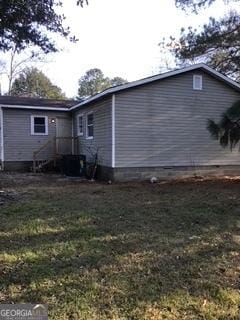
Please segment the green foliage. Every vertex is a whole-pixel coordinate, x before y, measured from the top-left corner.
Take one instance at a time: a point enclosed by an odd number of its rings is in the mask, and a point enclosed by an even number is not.
[[[227,15],[218,19],[211,18],[207,24],[203,25],[201,29],[194,29],[190,27],[186,30],[183,28],[179,39],[170,38],[170,42],[166,45],[181,63],[190,63],[202,61],[205,62],[217,70],[237,80],[240,80],[240,73],[239,69],[240,65],[240,17],[238,12],[232,11]],[[203,7],[211,5],[216,0],[176,0],[176,5],[184,9],[189,8],[197,13]],[[240,0],[229,0],[229,2],[234,1],[239,3]]]
[[[128,81],[120,77],[115,77],[112,79],[109,78],[104,76],[103,72],[99,69],[98,68],[94,68],[87,71],[84,76],[81,77],[79,81],[79,87],[78,91],[79,99],[85,98],[89,96],[91,96],[100,92],[110,87],[119,85],[123,84],[127,82]]]
[[[207,128],[211,135],[213,139],[214,139],[218,140],[221,146],[225,148],[229,146],[231,150],[240,142],[240,101],[237,101],[224,113],[222,115],[219,122],[217,123],[213,120],[212,119],[208,119],[207,126]]]
[[[236,118],[236,119],[240,118],[240,101],[236,101],[227,111],[228,116],[232,118]]]
[[[208,119],[207,124],[207,128],[210,133],[212,137],[212,138],[217,140],[219,137],[220,132],[220,128],[218,124],[213,121],[212,119]]]
[[[13,47],[17,47],[19,51],[31,45],[39,46],[45,53],[57,51],[56,45],[55,44],[48,34],[49,32],[58,34],[64,37],[68,37],[71,41],[76,41],[75,37],[71,37],[69,28],[63,28],[64,15],[58,14],[55,9],[62,6],[62,0],[23,0],[19,1],[13,0],[0,0],[0,51],[6,51],[12,49]],[[76,4],[83,6],[85,0],[79,0]]]
[[[194,9],[192,10],[196,11],[201,8],[207,6],[211,5],[212,3],[216,1],[217,0],[175,0],[176,6],[184,9],[189,8]]]
[[[50,80],[44,73],[40,71],[36,68],[25,68],[16,80],[13,83],[12,88],[10,92],[11,95],[16,96],[33,97],[53,99],[64,99],[66,98],[60,88],[52,84]]]
[[[108,83],[103,73],[100,69],[95,68],[87,71],[84,76],[81,77],[79,81],[79,85],[78,94],[80,98],[84,97],[91,96],[98,92],[102,91],[108,87]]]
[[[115,77],[112,79],[110,79],[110,85],[111,87],[121,85],[128,82],[127,81],[127,80],[124,79],[120,77]]]

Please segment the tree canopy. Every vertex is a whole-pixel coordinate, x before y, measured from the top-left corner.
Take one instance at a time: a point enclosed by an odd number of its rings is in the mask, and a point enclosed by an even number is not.
[[[54,85],[46,75],[42,72],[36,68],[25,68],[20,74],[14,81],[11,89],[10,94],[14,96],[31,97],[43,98],[54,99],[64,99],[66,98],[62,91],[58,86]]]
[[[208,120],[207,127],[213,139],[218,140],[221,146],[225,148],[226,147],[230,147],[231,151],[240,141],[240,101],[237,101],[223,113],[219,122],[215,122],[214,120],[210,119]]]
[[[42,49],[45,53],[57,51],[56,45],[49,35],[49,32],[57,34],[70,39],[72,41],[76,41],[75,37],[70,35],[70,28],[62,26],[65,18],[63,14],[58,14],[56,9],[62,6],[62,0],[23,0],[19,1],[13,0],[0,0],[0,51],[6,51],[12,49],[14,45],[19,51],[26,48],[27,46],[32,45],[36,46]],[[84,3],[87,3],[87,0],[76,0],[77,5],[83,6]]]
[[[88,70],[79,80],[79,87],[78,91],[79,99],[85,98],[89,96],[91,96],[104,90],[110,87],[127,83],[127,80],[124,79],[120,77],[115,77],[112,79],[108,78],[110,77],[105,77],[104,74],[101,70],[97,68],[95,68]]]
[[[111,79],[109,79],[109,87],[111,87],[121,85],[128,82],[127,80],[120,77],[115,77]]]
[[[240,81],[240,17],[238,12],[232,11],[227,15],[219,19],[210,18],[209,22],[203,26],[200,30],[194,29],[190,27],[186,30],[182,28],[180,40],[172,38],[168,46],[178,59],[182,62],[192,61],[193,62],[204,61],[213,67],[217,70],[234,78]],[[184,9],[192,9],[196,14],[203,7],[212,5],[217,0],[176,0],[176,5]],[[239,2],[240,0],[227,0],[230,2]]]
[[[208,6],[215,2],[217,0],[175,0],[176,6],[185,9],[191,8],[192,10],[197,11],[197,10],[206,6]]]

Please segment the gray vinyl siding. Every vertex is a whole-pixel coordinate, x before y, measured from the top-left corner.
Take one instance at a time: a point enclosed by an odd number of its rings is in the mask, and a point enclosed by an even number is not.
[[[4,125],[4,149],[5,161],[33,161],[33,152],[36,151],[48,141],[56,136],[56,120],[53,124],[50,119],[55,119],[58,117],[71,117],[66,112],[44,111],[27,110],[19,109],[8,109],[3,109]],[[31,115],[42,116],[48,116],[48,135],[31,135]],[[44,159],[51,157],[54,153],[54,145],[49,145],[49,147],[42,151],[39,155],[39,160]]]
[[[98,150],[99,163],[103,166],[111,166],[112,162],[112,120],[111,111],[112,101],[110,97],[100,102],[95,103],[88,107],[83,108],[74,113],[74,133],[77,138],[77,145],[76,149],[79,154],[84,154],[89,162],[93,161],[95,155]],[[86,124],[87,114],[93,111],[94,123],[94,139],[87,139],[86,134]],[[78,137],[78,115],[83,115],[83,135]]]
[[[116,94],[116,167],[140,167],[163,166],[188,166],[211,165],[239,165],[240,161],[240,155],[238,151],[230,152],[229,149],[222,149],[217,141],[212,140],[206,128],[207,119],[212,118],[218,120],[220,115],[234,102],[240,98],[240,94],[225,83],[213,77],[202,71],[196,71],[183,74]],[[203,77],[203,90],[199,91],[193,90],[193,74],[201,74]]]
[[[2,140],[2,129],[3,131],[2,124],[2,117],[1,106],[0,109],[0,163],[3,159],[2,158],[3,149]]]

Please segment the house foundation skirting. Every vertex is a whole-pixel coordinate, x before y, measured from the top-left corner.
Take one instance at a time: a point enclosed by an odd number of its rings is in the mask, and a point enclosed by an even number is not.
[[[210,166],[178,166],[170,167],[172,166],[156,167],[136,167],[114,168],[103,166],[98,167],[97,175],[98,179],[102,180],[123,181],[138,181],[148,180],[154,177],[161,180],[192,177],[197,176],[214,176],[218,177],[225,176],[240,176],[240,165],[214,165]],[[32,161],[4,161],[4,171],[17,171],[28,172],[31,170],[33,163]]]
[[[98,176],[99,178],[104,180],[125,181],[150,180],[153,176],[160,180],[192,177],[197,176],[213,176],[217,177],[226,176],[233,176],[240,175],[240,166],[235,165],[229,166],[218,166],[214,165],[212,166],[178,166],[170,167],[172,166],[158,167],[145,167],[121,168],[99,167]]]
[[[4,171],[12,171],[25,172],[29,172],[31,169],[33,165],[33,162],[31,161],[4,161]]]

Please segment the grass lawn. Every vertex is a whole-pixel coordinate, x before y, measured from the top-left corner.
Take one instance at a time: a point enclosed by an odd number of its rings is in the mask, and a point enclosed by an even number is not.
[[[45,178],[27,183],[21,180],[21,176],[14,180],[0,179],[0,189],[14,191],[17,195],[17,201],[10,201],[0,206],[0,303],[17,303],[21,302],[44,303],[49,304],[49,318],[56,320],[76,319],[97,320],[113,319],[118,320],[205,319],[240,320],[240,180],[195,181],[155,184],[116,184],[112,185],[56,181]]]

